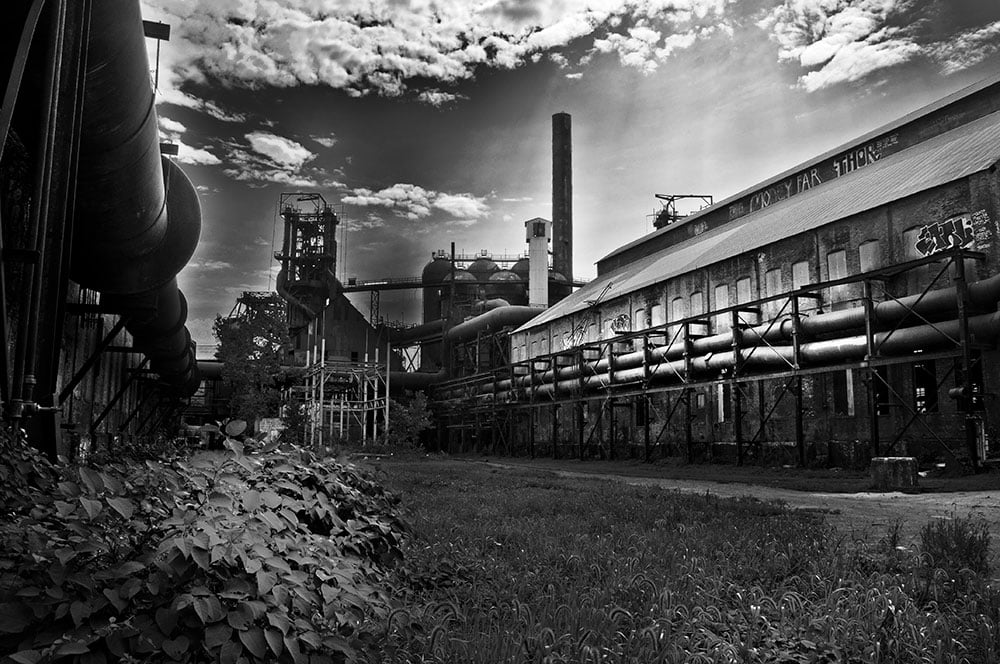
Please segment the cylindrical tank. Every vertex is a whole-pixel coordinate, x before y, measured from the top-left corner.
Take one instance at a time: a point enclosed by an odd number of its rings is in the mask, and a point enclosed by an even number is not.
[[[423,323],[429,323],[441,317],[441,305],[445,295],[441,285],[451,271],[451,261],[439,253],[434,255],[432,261],[426,265],[422,272],[423,296]]]
[[[485,282],[489,280],[490,276],[499,270],[499,266],[490,258],[483,256],[473,261],[467,268],[469,274],[473,275],[475,279],[481,282]]]
[[[514,272],[521,279],[528,280],[529,270],[529,259],[526,257],[520,259],[511,266],[510,271]]]
[[[441,318],[447,292],[442,285],[445,279],[450,274],[452,267],[451,260],[445,256],[443,250],[433,254],[431,262],[426,265],[422,273],[423,295],[423,324],[431,323]],[[440,366],[442,362],[441,353],[441,346],[439,342],[421,344],[421,368],[428,371]]]
[[[526,297],[525,284],[519,282],[524,280],[511,270],[500,270],[491,275],[486,287],[486,296],[489,298],[500,298],[506,300],[511,304],[520,305],[527,305]]]
[[[560,273],[553,270],[549,270],[549,306],[553,305],[570,294],[572,290],[570,283],[566,277]]]

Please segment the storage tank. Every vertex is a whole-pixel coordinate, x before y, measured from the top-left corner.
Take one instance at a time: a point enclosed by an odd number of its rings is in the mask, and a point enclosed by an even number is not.
[[[513,272],[521,279],[527,280],[529,275],[529,259],[525,257],[515,262],[510,269]]]
[[[423,294],[423,322],[427,323],[436,320],[441,317],[442,302],[447,293],[440,287],[451,271],[451,260],[445,256],[443,250],[431,255],[433,260],[424,267],[422,274]]]
[[[486,298],[501,298],[513,305],[527,305],[525,284],[519,282],[524,280],[511,270],[500,270],[491,275],[486,287]]]
[[[481,299],[480,286],[475,276],[464,269],[455,269],[454,274],[454,289],[452,307],[449,313],[449,299],[452,295],[452,275],[450,274],[445,277],[442,288],[441,317],[460,320],[470,313],[472,304],[476,300]]]
[[[499,266],[492,259],[487,256],[482,256],[472,262],[467,269],[469,274],[473,275],[476,280],[482,283],[487,282],[491,276],[499,270]]]
[[[549,306],[553,305],[569,295],[572,291],[571,285],[568,279],[560,273],[550,269],[549,272]]]

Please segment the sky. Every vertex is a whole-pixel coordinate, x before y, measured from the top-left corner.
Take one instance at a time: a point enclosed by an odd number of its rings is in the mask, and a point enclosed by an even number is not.
[[[937,99],[1000,72],[1000,3],[995,0],[259,0],[141,0],[144,18],[170,24],[171,40],[160,45],[157,108],[162,139],[178,144],[177,160],[199,190],[203,216],[199,248],[177,279],[189,303],[189,329],[200,346],[211,347],[213,319],[229,314],[241,292],[273,290],[281,232],[276,210],[281,193],[319,193],[340,213],[338,277],[417,277],[433,252],[455,244],[458,253],[524,253],[524,220],[551,216],[551,115],[564,111],[572,116],[573,165],[574,278],[593,278],[597,259],[650,231],[658,194],[710,194],[718,201]],[[380,314],[388,320],[419,323],[420,291],[388,291],[381,295]],[[351,297],[367,315],[368,295]]]

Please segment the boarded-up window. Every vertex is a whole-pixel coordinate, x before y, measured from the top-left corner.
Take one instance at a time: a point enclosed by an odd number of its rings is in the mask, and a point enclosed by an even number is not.
[[[743,277],[745,278],[738,279],[736,283],[737,304],[743,304],[748,302],[752,299],[751,288],[751,281],[749,277]]]
[[[729,288],[728,284],[720,284],[715,287],[713,295],[713,310],[723,309],[730,306],[729,297]],[[727,311],[726,313],[718,314],[715,318],[714,324],[716,333],[724,332],[729,330],[731,326],[731,314]]]
[[[835,280],[844,278],[848,276],[847,269],[846,254],[846,250],[838,250],[829,253],[827,256],[828,280]],[[848,298],[848,289],[847,285],[841,285],[830,288],[830,296],[831,302],[841,302]]]
[[[809,265],[808,261],[800,261],[802,262],[797,262],[792,265],[792,279],[793,289],[797,289],[806,286],[812,282]]]
[[[632,329],[634,331],[640,331],[646,329],[647,325],[646,309],[641,307],[635,309],[633,314]]]
[[[650,306],[650,325],[654,327],[660,326],[666,323],[664,308],[660,303],[655,303]]]
[[[867,272],[882,267],[882,260],[880,244],[878,240],[870,240],[863,243],[859,246],[859,254],[860,268],[861,272]]]

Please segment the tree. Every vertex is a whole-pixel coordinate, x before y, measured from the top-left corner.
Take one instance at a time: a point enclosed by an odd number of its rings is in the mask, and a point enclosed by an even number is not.
[[[407,447],[413,447],[418,444],[420,434],[431,427],[433,423],[426,396],[421,392],[417,392],[409,400],[402,402],[391,400],[390,407],[389,426],[386,435],[386,443],[392,446]]]
[[[238,300],[233,313],[227,318],[217,317],[214,326],[215,335],[220,343],[215,357],[223,362],[222,377],[224,385],[230,392],[230,412],[232,416],[251,422],[260,417],[277,417],[280,401],[280,380],[283,374],[282,359],[289,342],[283,301],[274,293],[256,293],[244,292]]]

